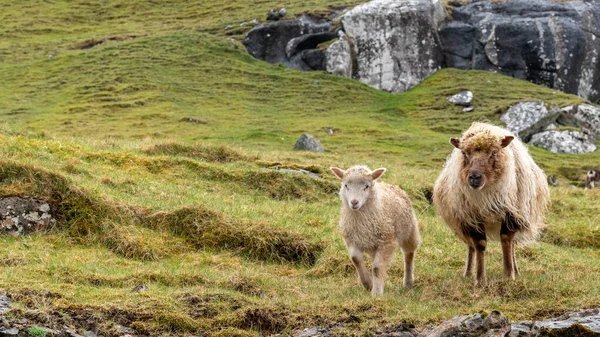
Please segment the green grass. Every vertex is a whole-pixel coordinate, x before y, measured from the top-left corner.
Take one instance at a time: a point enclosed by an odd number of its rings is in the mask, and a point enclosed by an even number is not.
[[[560,187],[553,188],[547,228],[540,243],[517,250],[522,276],[514,282],[503,281],[500,246],[491,243],[488,254],[489,290],[479,290],[460,275],[466,249],[433,212],[423,193],[431,188],[451,148],[448,138],[457,136],[475,120],[500,124],[499,113],[518,101],[535,99],[562,106],[583,101],[577,97],[500,75],[476,71],[441,70],[411,91],[396,95],[379,92],[353,80],[316,72],[306,73],[260,62],[247,55],[239,42],[242,30],[226,36],[224,26],[263,17],[274,4],[259,1],[246,11],[247,4],[236,0],[227,2],[92,2],[5,4],[1,16],[4,23],[0,47],[0,131],[0,196],[34,196],[49,201],[60,221],[49,233],[17,238],[0,237],[0,287],[15,300],[14,316],[45,315],[69,320],[75,326],[115,335],[114,322],[149,335],[253,336],[286,333],[314,325],[334,324],[336,336],[371,334],[378,326],[407,324],[430,325],[453,316],[488,309],[502,310],[511,320],[544,317],[570,309],[596,306],[600,303],[599,207],[597,190],[572,189],[567,185],[583,181],[587,169],[598,165],[600,154],[558,155],[533,147],[531,154],[547,173],[557,175]],[[403,290],[401,263],[392,265],[383,300],[372,299],[359,285],[336,228],[339,215],[338,182],[327,170],[331,165],[346,167],[358,163],[389,168],[383,180],[400,186],[409,192],[417,212],[424,243],[417,255],[415,289]],[[292,151],[296,139],[305,131],[321,138],[326,153]],[[444,98],[464,89],[473,90],[475,111],[468,114]],[[290,13],[326,11],[326,3],[314,0],[286,2]],[[321,179],[276,170],[280,168],[302,168],[321,175]],[[76,48],[93,39],[107,41],[87,50]],[[137,294],[131,290],[143,282],[150,290]],[[333,5],[350,5],[358,1],[339,1]]]

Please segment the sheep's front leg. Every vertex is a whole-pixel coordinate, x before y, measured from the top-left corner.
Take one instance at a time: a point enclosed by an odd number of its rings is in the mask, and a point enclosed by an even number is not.
[[[472,246],[475,252],[476,274],[475,285],[479,287],[485,287],[487,283],[485,268],[485,252],[487,245],[487,238],[485,233],[485,229],[483,224],[479,224],[477,228],[470,228],[468,233],[471,239]]]
[[[385,277],[387,272],[387,268],[393,256],[396,246],[394,245],[388,245],[380,248],[376,251],[373,260],[372,272],[373,276],[373,287],[371,292],[373,296],[382,296],[384,291],[384,287]]]
[[[350,258],[356,269],[358,274],[359,279],[366,290],[371,291],[372,287],[372,283],[371,276],[365,266],[362,252],[357,248],[351,245],[347,245]]]
[[[468,245],[468,253],[467,255],[464,273],[465,278],[466,277],[472,277],[473,275],[473,268],[475,253],[475,249],[470,245]]]

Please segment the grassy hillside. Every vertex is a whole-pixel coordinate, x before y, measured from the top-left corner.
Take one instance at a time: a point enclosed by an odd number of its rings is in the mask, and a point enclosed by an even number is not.
[[[224,26],[263,17],[273,3],[256,1],[248,10],[246,1],[55,2],[3,5],[0,50],[0,128],[0,196],[33,196],[50,201],[60,221],[50,233],[17,238],[0,237],[0,287],[17,302],[15,316],[42,317],[51,325],[65,318],[81,329],[96,329],[106,335],[116,334],[112,323],[130,326],[145,334],[226,336],[283,334],[314,325],[332,325],[338,336],[369,334],[382,326],[428,325],[458,314],[485,309],[500,309],[511,319],[531,319],[570,309],[597,306],[600,301],[600,264],[599,191],[572,190],[568,185],[584,178],[585,170],[600,163],[599,153],[576,156],[558,155],[532,147],[531,152],[548,173],[558,175],[561,187],[552,189],[552,203],[542,243],[517,250],[522,276],[512,283],[501,278],[501,248],[493,243],[489,250],[489,290],[473,289],[471,281],[460,277],[465,249],[435,215],[422,192],[430,189],[451,147],[447,138],[457,136],[475,120],[499,123],[498,113],[517,101],[536,99],[561,106],[582,101],[576,97],[500,75],[445,69],[409,92],[396,95],[379,92],[357,82],[319,72],[304,73],[252,59],[239,42],[246,26],[227,35]],[[403,290],[401,263],[392,266],[384,299],[374,300],[359,287],[336,227],[338,219],[337,181],[327,172],[330,165],[345,167],[358,163],[389,168],[383,180],[406,188],[415,203],[424,242],[416,258],[416,289]],[[326,153],[306,153],[292,150],[296,138],[305,131],[321,138]],[[475,111],[467,114],[444,98],[463,89],[473,90]],[[289,13],[327,11],[325,1],[287,1]],[[280,168],[304,168],[321,175],[322,180],[276,170]],[[143,281],[150,291],[132,294],[131,289]],[[339,1],[332,5],[352,5],[360,1]]]

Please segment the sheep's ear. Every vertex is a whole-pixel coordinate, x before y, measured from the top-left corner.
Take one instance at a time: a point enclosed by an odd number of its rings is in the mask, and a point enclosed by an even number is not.
[[[460,144],[460,140],[457,138],[450,138],[449,142],[456,148],[459,148]]]
[[[378,168],[372,172],[371,177],[375,180],[379,178],[385,173],[386,169],[387,168]]]
[[[335,167],[330,167],[330,169],[338,178],[343,179],[344,175],[344,171],[342,169]]]
[[[507,146],[514,140],[514,136],[507,136],[502,140],[501,144],[502,148],[506,147]]]

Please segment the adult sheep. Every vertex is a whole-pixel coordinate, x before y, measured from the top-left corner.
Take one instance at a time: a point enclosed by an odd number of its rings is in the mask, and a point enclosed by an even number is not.
[[[461,139],[451,138],[450,142],[455,148],[448,158],[443,170],[434,185],[433,198],[436,210],[459,238],[469,246],[464,276],[472,276],[474,260],[476,264],[476,284],[482,286],[486,284],[484,254],[488,240],[501,240],[505,276],[513,280],[519,273],[514,250],[515,242],[521,243],[535,240],[543,224],[544,216],[549,198],[549,189],[544,172],[532,159],[526,147],[507,130],[488,124],[475,122],[463,135]]]
[[[415,253],[421,242],[417,220],[408,195],[403,190],[396,186],[383,183],[377,181],[387,169],[381,168],[371,172],[366,166],[354,166],[344,171],[336,167],[331,168],[332,172],[342,180],[340,195],[342,203],[339,226],[351,260],[355,266],[360,280],[364,287],[375,296],[383,295],[385,278],[388,266],[399,245],[404,256],[404,286],[408,288],[413,286],[414,261]],[[367,271],[363,258],[363,252],[373,258],[372,271],[372,277]]]

